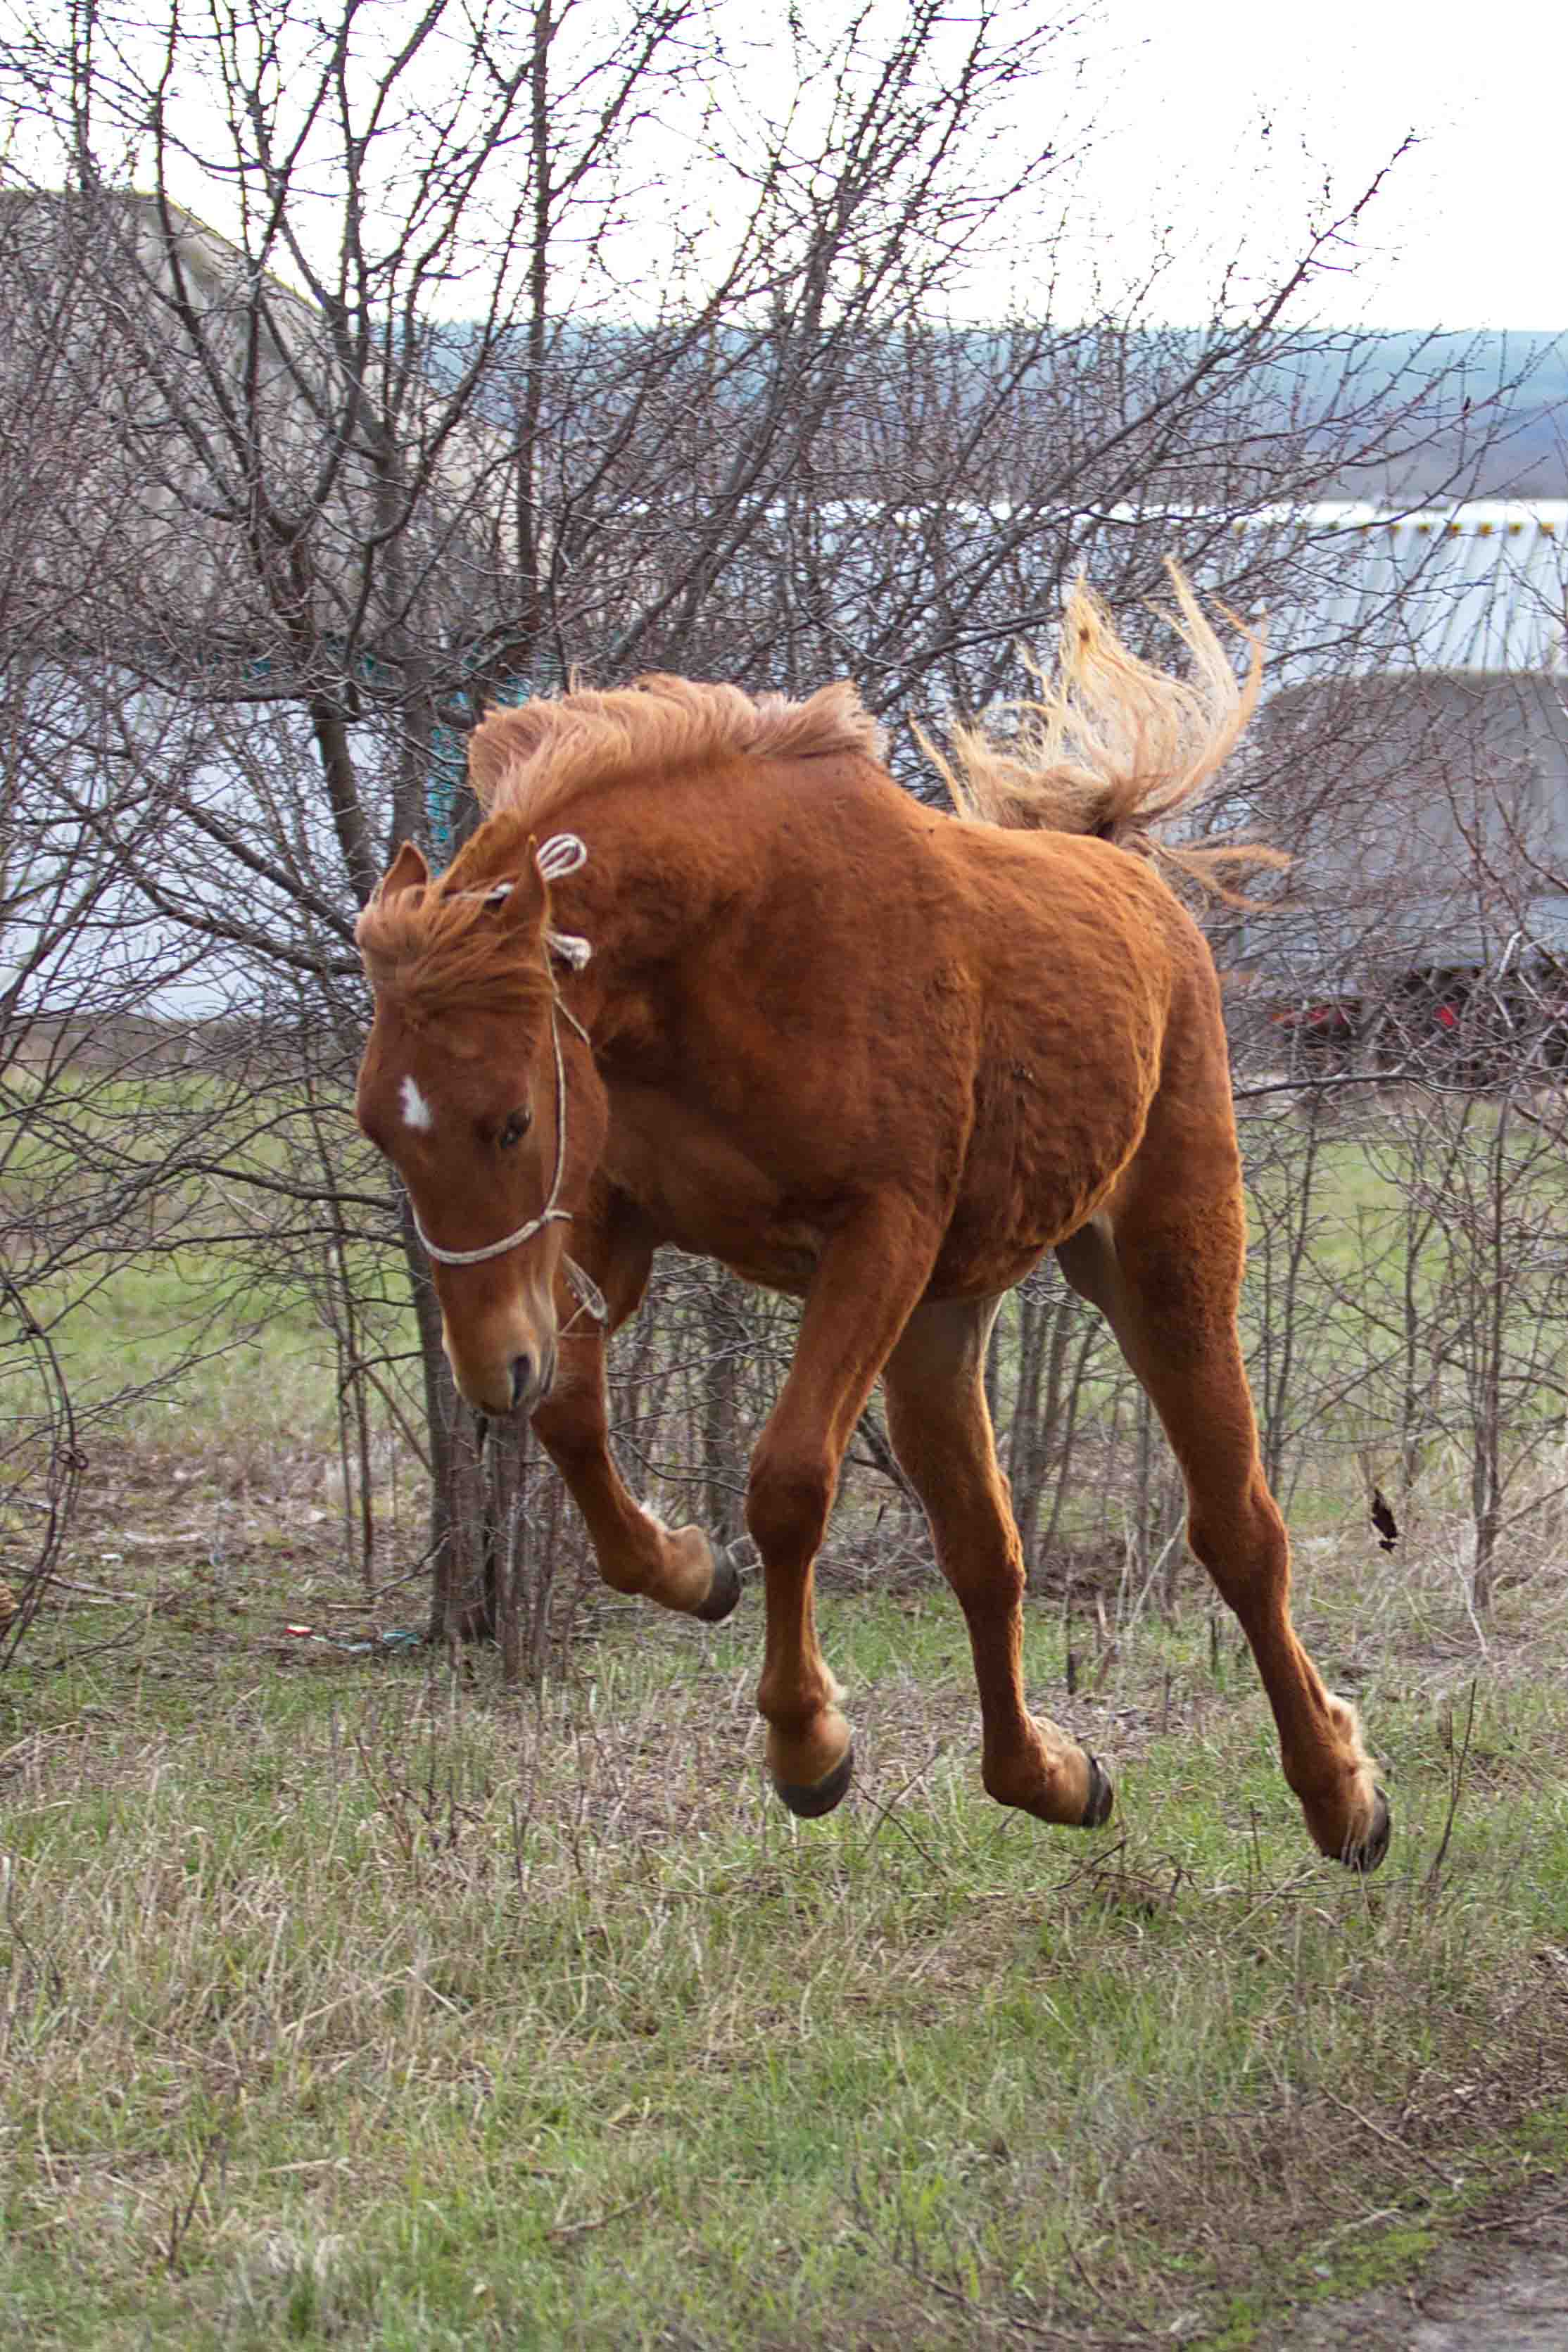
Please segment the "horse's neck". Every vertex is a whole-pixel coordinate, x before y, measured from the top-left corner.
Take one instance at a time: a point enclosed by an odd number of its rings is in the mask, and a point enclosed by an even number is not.
[[[745,885],[742,861],[721,824],[705,824],[679,793],[669,793],[670,807],[642,798],[639,805],[620,804],[611,797],[562,818],[560,829],[576,833],[588,851],[584,866],[562,887],[552,919],[560,929],[582,934],[591,950],[587,993],[610,1014],[626,990],[645,992],[658,974],[670,993],[678,992],[682,949],[711,928],[721,908]]]

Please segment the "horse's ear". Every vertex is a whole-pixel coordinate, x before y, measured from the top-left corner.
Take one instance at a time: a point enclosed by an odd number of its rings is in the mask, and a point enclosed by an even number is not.
[[[537,929],[547,916],[549,900],[548,887],[536,861],[536,843],[530,837],[525,854],[515,875],[504,876],[484,889],[483,895],[509,929]]]
[[[422,853],[415,843],[405,840],[401,845],[391,866],[377,887],[374,895],[375,901],[384,903],[413,887],[428,886],[429,869]]]

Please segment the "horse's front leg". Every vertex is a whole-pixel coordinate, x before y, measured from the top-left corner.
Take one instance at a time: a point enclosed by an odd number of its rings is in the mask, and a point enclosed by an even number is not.
[[[602,1292],[607,1312],[603,1327],[560,1285],[556,1379],[549,1396],[533,1412],[532,1424],[584,1517],[602,1577],[613,1589],[715,1623],[728,1616],[740,1598],[740,1579],[733,1559],[717,1552],[702,1529],[694,1525],[672,1529],[630,1494],[610,1452],[605,1356],[607,1339],[635,1311],[647,1287],[654,1245],[627,1209],[611,1202],[573,1226],[572,1252]]]
[[[777,1792],[793,1811],[810,1818],[833,1809],[849,1786],[853,1761],[851,1729],[838,1705],[842,1695],[824,1662],[815,1627],[813,1572],[837,1486],[844,1452],[876,1378],[928,1280],[938,1244],[909,1212],[879,1208],[836,1235],[822,1255],[807,1297],[793,1365],[752,1455],[746,1504],[747,1524],[763,1559],[767,1633],[757,1705],[767,1724],[766,1757]]]

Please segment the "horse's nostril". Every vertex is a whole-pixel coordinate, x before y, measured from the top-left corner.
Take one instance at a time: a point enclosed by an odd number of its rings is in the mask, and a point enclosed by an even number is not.
[[[511,1401],[514,1408],[521,1403],[532,1384],[533,1375],[532,1359],[526,1354],[521,1354],[511,1360]]]

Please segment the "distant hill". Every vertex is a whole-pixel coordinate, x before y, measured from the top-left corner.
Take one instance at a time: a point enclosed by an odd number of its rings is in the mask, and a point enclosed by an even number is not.
[[[1343,476],[1337,486],[1343,496],[1410,499],[1440,495],[1450,498],[1568,498],[1568,334],[1536,331],[1409,332],[1384,336],[1366,378],[1369,386],[1381,381],[1394,400],[1402,383],[1447,370],[1452,373],[1454,419],[1432,447],[1415,453],[1397,466],[1371,468]],[[1325,335],[1319,354],[1294,353],[1287,373],[1323,392],[1332,373],[1343,365],[1344,338]],[[1502,417],[1489,405],[1501,394]]]
[[[1393,503],[1503,498],[1568,499],[1568,331],[1402,331],[1384,333],[1334,329],[1315,333],[1280,332],[1276,356],[1225,368],[1218,378],[1258,429],[1260,468],[1267,479],[1269,443],[1276,432],[1289,442],[1302,417],[1341,407],[1362,416],[1384,401],[1394,411],[1418,408],[1426,420],[1410,437],[1422,445],[1376,465],[1345,470],[1322,483],[1318,495]],[[569,403],[616,398],[616,374],[601,364],[634,330],[562,320],[556,329],[545,413],[564,385]],[[1068,336],[1075,374],[1084,373],[1084,352],[1099,342],[1113,352],[1121,335],[1127,377],[1151,383],[1187,349],[1195,362],[1209,340],[1201,331],[1168,330],[1153,336],[1135,328],[1091,330],[1086,342]],[[423,361],[435,375],[452,375],[469,363],[474,327],[449,321],[436,331]],[[950,349],[968,349],[982,379],[1007,348],[1006,335],[973,326],[948,332]],[[1039,361],[1022,369],[1017,383],[1026,412],[1032,383],[1039,383],[1048,415],[1056,340],[1047,333]],[[481,394],[480,409],[498,424],[510,421],[512,376],[504,362]],[[742,356],[731,381],[731,394],[743,394],[751,362]],[[963,371],[943,380],[946,395],[963,405]],[[1431,385],[1441,381],[1441,418],[1434,433]],[[1325,452],[1344,435],[1331,425],[1324,433]],[[763,388],[768,364],[759,352],[757,383]],[[944,338],[938,328],[931,345],[940,354]]]

